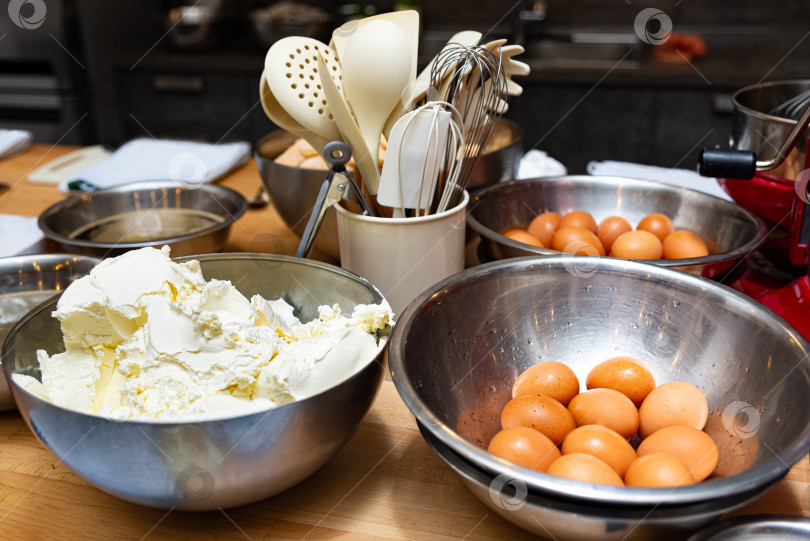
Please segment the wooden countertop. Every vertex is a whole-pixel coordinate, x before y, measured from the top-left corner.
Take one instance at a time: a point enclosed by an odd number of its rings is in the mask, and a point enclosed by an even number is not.
[[[400,399],[391,381],[386,380],[372,409],[355,436],[336,458],[313,476],[281,495],[242,508],[206,513],[167,512],[130,504],[97,490],[72,473],[38,442],[16,411],[0,413],[0,540],[66,539],[348,539],[535,539],[494,514],[466,490],[460,479],[428,447],[417,430],[414,419]],[[35,146],[19,156],[0,162],[0,182],[10,183],[13,189],[0,194],[0,213],[36,216],[46,207],[64,197],[52,186],[35,185],[25,180],[29,171],[73,149],[66,147]],[[248,211],[233,228],[227,250],[293,253],[299,239],[286,230],[271,204],[263,209]],[[767,495],[734,514],[777,513],[810,517],[810,463],[806,457]],[[261,184],[252,160],[221,183],[251,197]]]

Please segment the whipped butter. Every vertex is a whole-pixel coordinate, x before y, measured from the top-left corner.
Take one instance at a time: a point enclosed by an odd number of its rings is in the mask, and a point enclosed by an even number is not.
[[[219,418],[264,410],[318,394],[353,375],[374,358],[386,342],[376,334],[386,329],[393,317],[389,304],[357,305],[347,318],[338,305],[318,307],[319,318],[304,324],[298,320],[291,305],[282,299],[269,300],[255,294],[249,301],[229,281],[204,279],[198,261],[171,262],[168,246],[160,250],[144,248],[101,262],[91,273],[70,285],[63,293],[53,314],[61,323],[66,351],[50,356],[42,350],[37,352],[42,379],[14,373],[13,380],[26,390],[61,407],[117,419],[138,419]]]

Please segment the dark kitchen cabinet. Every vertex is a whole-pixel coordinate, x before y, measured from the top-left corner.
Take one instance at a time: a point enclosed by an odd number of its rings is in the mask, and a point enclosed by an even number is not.
[[[511,100],[508,116],[524,126],[524,147],[544,150],[567,166],[570,173],[582,173],[590,160],[620,160],[669,167],[694,168],[700,147],[727,144],[731,116],[724,104],[729,98],[728,93],[711,90],[614,87],[603,86],[530,84],[525,86],[523,95]]]
[[[119,117],[125,120],[125,133],[128,138],[145,136],[181,138],[210,142],[214,142],[252,139],[253,131],[251,124],[251,104],[247,101],[249,77],[229,74],[224,75],[142,73],[118,72],[117,77],[121,98]]]

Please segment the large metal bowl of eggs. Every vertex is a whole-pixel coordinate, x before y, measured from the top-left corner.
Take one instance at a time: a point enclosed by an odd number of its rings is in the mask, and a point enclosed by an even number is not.
[[[484,504],[507,520],[549,539],[585,541],[589,540],[682,539],[726,513],[753,501],[782,479],[794,463],[806,458],[810,445],[810,343],[779,316],[736,291],[692,274],[644,263],[616,259],[565,255],[518,258],[480,265],[438,283],[414,300],[400,317],[390,343],[389,366],[397,389],[419,424],[426,440]],[[638,402],[624,388],[594,381],[596,369],[616,357],[631,357],[647,374],[652,385]],[[680,450],[686,440],[679,436],[659,437],[674,431],[689,433],[709,446],[701,472]],[[547,391],[522,391],[526,374],[554,363],[571,375],[536,379],[548,383]],[[568,449],[569,438],[597,427],[614,435],[600,447]],[[651,478],[636,475],[660,457],[684,471],[668,483],[658,482],[652,469]],[[560,469],[575,459],[600,462],[604,471],[584,466],[567,472]],[[575,384],[567,400],[552,398],[553,388],[573,379]],[[542,445],[538,460],[526,461],[504,449],[536,451],[535,440]],[[515,425],[517,405],[526,402],[526,420]],[[542,415],[559,410],[565,425]],[[629,452],[622,474],[614,460]],[[609,441],[616,441],[618,452],[609,452]],[[625,405],[614,408],[611,396]],[[583,397],[595,399],[588,408]]]

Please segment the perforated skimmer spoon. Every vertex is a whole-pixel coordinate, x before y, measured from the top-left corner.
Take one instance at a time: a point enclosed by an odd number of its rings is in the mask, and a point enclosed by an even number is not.
[[[340,133],[335,124],[331,110],[322,89],[318,72],[318,53],[323,54],[328,60],[337,62],[334,51],[325,44],[317,40],[304,37],[293,36],[279,40],[268,50],[265,60],[265,78],[274,98],[287,114],[306,129],[329,141],[340,140]],[[342,83],[339,79],[336,83],[339,89]]]

